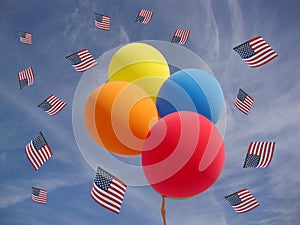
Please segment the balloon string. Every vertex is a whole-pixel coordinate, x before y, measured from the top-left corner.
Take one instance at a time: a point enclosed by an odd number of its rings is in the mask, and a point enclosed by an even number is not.
[[[162,195],[162,201],[161,212],[163,220],[164,225],[168,225],[166,223],[166,216],[165,201],[165,196]]]

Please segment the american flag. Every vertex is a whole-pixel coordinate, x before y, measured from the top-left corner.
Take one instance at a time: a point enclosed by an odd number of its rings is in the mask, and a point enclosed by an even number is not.
[[[94,180],[93,186],[91,191],[91,195],[94,200],[99,204],[105,208],[112,211],[113,212],[119,214],[125,193],[127,185],[101,168],[99,167],[98,166],[96,176]]]
[[[144,24],[148,24],[150,21],[152,17],[153,13],[153,11],[151,10],[141,9],[138,14],[137,19],[136,17],[136,22],[139,22]]]
[[[52,152],[42,133],[40,132],[37,137],[30,141],[25,147],[26,156],[34,168],[36,170],[42,166],[48,159],[52,157]]]
[[[248,150],[244,164],[244,168],[252,167],[259,168],[264,168],[268,166],[271,162],[273,155],[275,146],[275,142],[251,142],[249,146]]]
[[[61,111],[66,105],[66,103],[59,98],[52,94],[47,98],[40,104],[37,106],[42,109],[50,115],[52,116],[55,115]]]
[[[268,44],[261,36],[258,36],[240,45],[233,48],[241,57],[248,65],[248,66],[253,68],[261,66],[265,64],[278,56],[278,55]]]
[[[21,89],[27,86],[29,86],[33,84],[34,82],[34,74],[32,68],[33,67],[29,67],[24,70],[23,70],[18,73],[18,77],[20,88]]]
[[[186,43],[190,34],[190,31],[189,30],[177,29],[176,30],[174,33],[173,37],[171,41],[173,43],[182,44],[182,45]]]
[[[95,26],[100,29],[103,30],[110,30],[110,17],[108,16],[96,13],[95,14]]]
[[[254,99],[241,89],[239,89],[239,92],[236,98],[235,97],[234,105],[242,112],[247,115],[248,115],[249,112],[254,102]]]
[[[68,58],[73,67],[76,71],[83,72],[97,65],[97,62],[93,57],[88,51],[87,49],[84,49],[77,52],[65,57],[67,60]]]
[[[38,203],[45,204],[47,203],[47,192],[46,190],[34,187],[32,187],[32,200]]]
[[[243,189],[241,190],[236,192],[232,194],[225,197],[225,199],[229,201],[233,209],[238,213],[245,213],[251,210],[260,205],[258,201],[255,198],[249,191],[248,189]]]
[[[20,42],[22,42],[22,43],[31,45],[32,43],[32,34],[28,32],[22,32],[24,31],[20,32]]]

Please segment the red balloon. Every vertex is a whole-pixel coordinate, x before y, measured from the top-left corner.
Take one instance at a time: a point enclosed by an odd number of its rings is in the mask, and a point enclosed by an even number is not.
[[[158,121],[152,128],[148,137],[145,141],[142,153],[142,164],[145,175],[150,185],[158,192],[164,196],[175,198],[184,198],[196,195],[208,189],[218,178],[223,168],[225,159],[225,148],[223,140],[218,130],[210,120],[203,116],[197,113],[188,111],[180,111],[169,114]]]

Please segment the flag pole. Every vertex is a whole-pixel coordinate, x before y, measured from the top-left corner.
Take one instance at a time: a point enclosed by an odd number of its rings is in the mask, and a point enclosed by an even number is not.
[[[165,201],[165,196],[162,195],[162,201],[161,212],[163,220],[164,225],[168,225],[166,223],[166,216]]]

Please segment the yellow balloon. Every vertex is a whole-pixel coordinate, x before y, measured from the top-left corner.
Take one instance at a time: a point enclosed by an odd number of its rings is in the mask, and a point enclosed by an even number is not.
[[[168,64],[166,60],[162,54],[155,48],[150,45],[143,43],[131,43],[124,46],[117,51],[112,58],[109,65],[108,72],[108,77],[109,81],[124,81],[133,83],[144,89],[147,94],[155,101],[159,90],[164,81],[170,76],[170,72]]]

